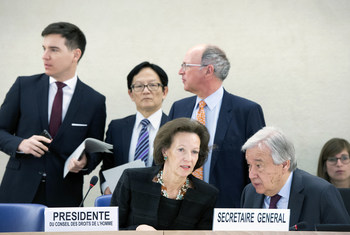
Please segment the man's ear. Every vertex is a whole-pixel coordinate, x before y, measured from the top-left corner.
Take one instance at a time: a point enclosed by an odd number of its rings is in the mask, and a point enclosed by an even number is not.
[[[166,86],[162,89],[164,89],[163,92],[163,101],[165,99],[168,93],[168,86]]]
[[[132,101],[134,101],[134,97],[132,91],[133,90],[128,89],[128,93],[130,98],[131,98]]]
[[[74,59],[78,62],[81,57],[82,53],[80,49],[78,48],[76,49],[75,49],[73,53],[74,53]]]
[[[211,64],[207,66],[206,69],[206,75],[214,74],[214,69],[215,71],[213,64],[212,66]]]
[[[284,170],[288,171],[290,168],[290,160],[288,160],[282,163],[283,170]]]

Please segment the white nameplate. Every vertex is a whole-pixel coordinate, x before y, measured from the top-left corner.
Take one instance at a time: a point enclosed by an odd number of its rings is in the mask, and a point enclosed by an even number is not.
[[[45,208],[45,232],[57,232],[80,231],[118,231],[118,207],[68,207],[66,208]]]
[[[246,208],[242,209],[234,208],[214,208],[213,231],[289,231],[290,209],[250,209]]]

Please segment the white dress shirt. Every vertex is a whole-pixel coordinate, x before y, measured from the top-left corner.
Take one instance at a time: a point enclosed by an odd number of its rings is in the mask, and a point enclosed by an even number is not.
[[[163,112],[162,113],[162,109],[160,109],[154,113],[149,117],[147,119],[151,122],[148,126],[149,138],[149,156],[146,164],[144,165],[148,167],[153,165],[153,143],[156,135],[159,129]],[[142,127],[141,121],[145,118],[143,116],[141,113],[137,112],[131,140],[129,150],[129,162],[134,161],[136,147],[138,140]],[[101,184],[102,191],[105,192],[106,188],[108,187],[107,182],[105,182]]]
[[[276,203],[277,209],[288,209],[288,205],[290,193],[292,180],[293,176],[293,172],[291,172],[286,182],[282,188],[278,193],[281,197],[279,201]],[[263,208],[269,208],[270,201],[271,197],[269,196],[265,196]]]
[[[66,114],[73,95],[74,93],[77,82],[77,74],[75,74],[75,76],[68,80],[64,81],[65,82],[63,83],[67,85],[62,89],[63,93],[62,108],[62,123]],[[51,77],[49,79],[49,90],[48,111],[48,123],[50,123],[50,118],[54,99],[57,92],[57,85],[54,83],[58,81]]]
[[[209,146],[213,146],[216,131],[217,123],[221,107],[224,90],[222,86],[219,89],[212,94],[206,98],[204,100],[206,104],[204,108],[205,114],[206,126],[208,130],[210,135]],[[208,154],[208,159],[204,165],[203,170],[203,179],[205,182],[209,182],[210,174],[210,169],[212,153],[211,149]],[[192,114],[192,119],[196,119],[199,108],[199,102],[202,100],[198,97],[197,96],[196,104]]]
[[[157,133],[158,132],[161,121],[162,115],[162,109],[160,109],[147,118],[150,122],[150,123],[147,128],[148,128],[149,138],[149,156],[146,165],[148,167],[152,166],[153,160],[153,142]],[[135,153],[136,148],[140,132],[141,132],[142,126],[141,121],[146,118],[139,112],[138,113],[137,111],[136,116],[135,124],[133,129],[131,141],[129,151],[129,162],[134,161]]]

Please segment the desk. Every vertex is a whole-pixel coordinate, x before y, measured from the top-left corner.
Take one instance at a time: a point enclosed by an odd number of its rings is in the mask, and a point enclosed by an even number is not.
[[[332,232],[310,231],[289,231],[284,232],[268,231],[183,231],[177,230],[179,231],[172,231],[168,230],[166,231],[151,231],[147,232],[129,231],[125,231],[91,232],[32,232],[10,233],[0,233],[2,235],[8,234],[9,235],[57,235],[61,234],[68,235],[138,235],[142,234],[153,235],[339,235],[339,232]],[[341,235],[350,234],[350,232],[342,232]]]
[[[279,231],[162,231],[165,233],[162,235],[335,235],[335,234],[339,235],[339,232],[331,232],[311,231],[287,231],[283,232]],[[346,233],[342,233],[342,235],[345,234],[350,234],[350,232]]]

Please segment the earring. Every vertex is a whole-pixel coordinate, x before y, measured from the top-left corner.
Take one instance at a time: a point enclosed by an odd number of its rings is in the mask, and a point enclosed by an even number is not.
[[[168,158],[165,154],[164,156],[164,160],[165,162]]]

